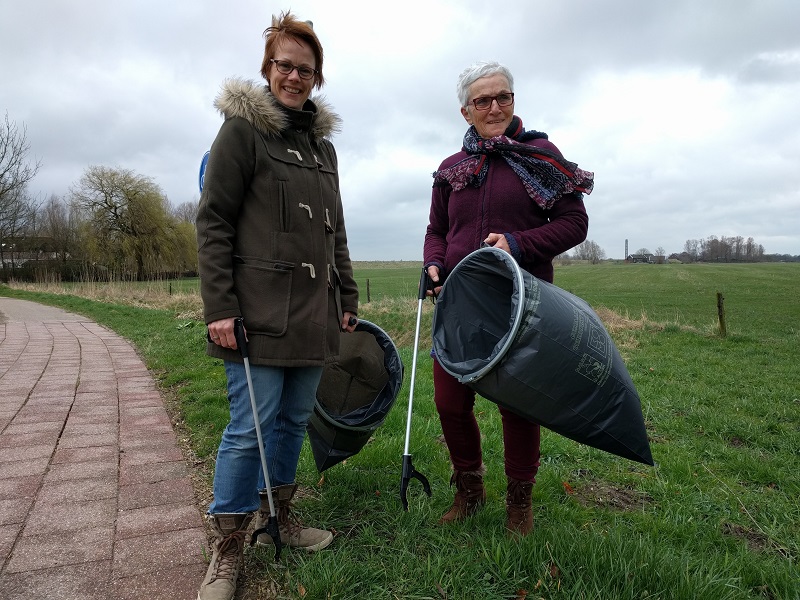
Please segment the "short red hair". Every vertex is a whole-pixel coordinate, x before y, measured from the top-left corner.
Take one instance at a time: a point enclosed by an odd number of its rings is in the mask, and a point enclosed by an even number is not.
[[[267,79],[271,60],[275,55],[278,46],[291,38],[295,40],[301,40],[310,46],[315,57],[316,62],[315,87],[321,88],[324,82],[322,69],[323,63],[323,51],[320,41],[314,32],[310,21],[301,21],[288,11],[277,17],[273,15],[272,25],[265,30],[263,34],[266,40],[264,56],[262,61],[261,72],[262,76]]]

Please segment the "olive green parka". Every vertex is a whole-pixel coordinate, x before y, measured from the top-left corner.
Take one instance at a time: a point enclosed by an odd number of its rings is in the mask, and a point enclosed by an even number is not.
[[[200,286],[206,324],[229,317],[242,317],[247,332],[249,359],[254,364],[277,366],[322,366],[338,355],[341,315],[345,310],[357,315],[358,292],[352,273],[340,193],[336,152],[328,138],[340,128],[340,118],[319,98],[307,101],[302,110],[292,110],[278,103],[266,86],[239,79],[228,79],[214,103],[225,119],[210,151],[198,211],[197,222]],[[239,352],[208,342],[207,353],[212,357],[241,362]]]

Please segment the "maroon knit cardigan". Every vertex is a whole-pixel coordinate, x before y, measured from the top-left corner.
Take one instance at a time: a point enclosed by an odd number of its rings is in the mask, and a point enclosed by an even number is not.
[[[468,186],[455,193],[447,183],[433,186],[429,220],[424,243],[424,266],[437,265],[445,276],[469,253],[479,248],[489,233],[505,233],[513,254],[521,268],[548,282],[553,282],[553,258],[586,240],[588,228],[588,217],[580,194],[567,194],[560,197],[549,210],[542,209],[531,198],[519,178],[500,156],[488,155],[489,168],[485,183],[479,188]],[[438,170],[446,169],[468,156],[463,150],[443,160]],[[557,147],[546,139],[537,138],[525,143],[561,154]]]

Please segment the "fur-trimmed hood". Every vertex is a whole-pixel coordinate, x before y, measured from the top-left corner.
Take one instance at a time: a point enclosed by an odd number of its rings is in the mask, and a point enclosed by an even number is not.
[[[267,135],[278,135],[290,125],[290,119],[286,111],[292,111],[279,103],[272,94],[267,86],[253,81],[240,78],[229,78],[224,81],[214,103],[215,108],[226,118],[241,117],[247,120],[259,131]],[[317,139],[330,138],[341,130],[341,119],[331,108],[324,96],[317,96],[307,101],[304,112],[308,112],[309,101],[313,107],[312,111],[310,134]]]

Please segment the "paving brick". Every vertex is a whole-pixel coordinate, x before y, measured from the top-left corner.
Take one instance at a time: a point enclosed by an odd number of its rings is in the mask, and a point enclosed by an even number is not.
[[[0,500],[0,525],[5,525],[21,523],[24,521],[33,503],[33,497],[19,498]]]
[[[185,477],[188,473],[185,463],[181,461],[142,465],[132,465],[120,467],[119,486],[154,482]]]
[[[46,445],[51,445],[51,448],[55,447],[55,443],[58,439],[58,432],[48,431],[43,432],[25,433],[13,433],[3,432],[0,436],[0,448],[6,448],[19,449],[23,447]]]
[[[63,481],[77,479],[82,479],[115,478],[118,470],[117,460],[112,461],[96,461],[77,463],[65,463],[52,465],[44,480],[45,485],[57,481]]]
[[[110,579],[111,560],[107,560],[56,568],[5,574],[0,579],[4,600],[43,600],[48,599],[79,600],[111,600],[117,597]],[[142,596],[140,600],[148,597]]]
[[[156,570],[144,577],[133,576],[114,580],[113,597],[119,600],[139,600],[143,599],[152,600],[195,600],[201,583],[205,575],[206,567],[203,563],[173,568]]]
[[[189,477],[172,479],[150,483],[119,486],[119,509],[125,510],[155,506],[180,502],[185,502],[194,505],[194,492]]]
[[[82,423],[77,420],[68,419],[62,434],[62,438],[68,438],[78,436],[84,436],[117,435],[118,427],[116,420],[108,422],[102,422]]]
[[[170,447],[166,447],[151,449],[138,449],[122,452],[120,455],[120,464],[123,469],[129,466],[146,464],[150,464],[179,461],[183,460],[183,455],[179,448],[175,446]]]
[[[146,448],[171,447],[176,445],[176,438],[173,431],[144,436],[142,436],[140,431],[128,431],[120,430],[120,446],[123,451],[128,451],[135,448]]]
[[[204,526],[200,512],[193,506],[188,506],[184,504],[173,504],[128,510],[120,510],[117,517],[117,528],[116,535],[117,539],[121,539],[152,534],[168,532],[191,528],[203,528]]]
[[[63,428],[63,422],[59,421],[47,421],[43,422],[38,422],[20,423],[12,422],[3,432],[3,434],[12,434],[35,433],[42,432],[55,433],[57,436]]]
[[[40,475],[28,475],[28,476],[4,478],[0,478],[0,500],[22,498],[30,498],[34,497],[39,487],[43,477]]]
[[[117,479],[114,477],[108,478],[58,481],[43,485],[39,491],[38,500],[42,502],[55,503],[98,500],[117,496]]]
[[[0,449],[0,477],[2,477],[2,463],[9,461],[27,460],[46,457],[50,457],[53,452],[55,444],[55,440],[51,443],[32,446],[26,446],[22,448],[6,447]]]
[[[158,572],[186,565],[201,565],[200,574],[200,582],[205,568],[201,568],[206,564],[203,553],[207,546],[207,538],[204,527],[171,532],[169,536],[154,534],[118,540],[115,545],[113,568],[113,577],[118,578],[130,577],[139,573]]]
[[[47,470],[49,463],[49,457],[39,458],[15,461],[9,461],[0,463],[0,470],[3,478],[9,478],[36,475],[44,475]]]
[[[96,446],[73,448],[58,448],[55,453],[52,460],[52,464],[89,462],[101,460],[118,461],[118,456],[119,452],[116,445],[108,445],[106,446]]]
[[[107,498],[102,500],[54,503],[50,502],[37,502],[31,510],[29,519],[24,534],[31,535],[42,533],[42,528],[54,533],[84,529],[93,529],[99,527],[114,527],[117,515],[117,503],[116,498]]]
[[[63,436],[59,442],[59,448],[71,448],[95,446],[103,446],[117,443],[117,434],[113,433],[83,434],[76,432],[67,436]]]
[[[12,573],[50,568],[63,565],[72,565],[111,559],[113,546],[113,527],[99,527],[95,528],[75,531],[69,536],[61,536],[48,533],[38,533],[34,535],[23,535],[19,537],[13,554],[6,564],[6,571]]]
[[[26,405],[23,409],[21,409],[14,419],[14,424],[25,423],[55,422],[63,424],[66,417],[69,411],[69,407],[61,407],[55,408],[44,406],[35,407]]]

